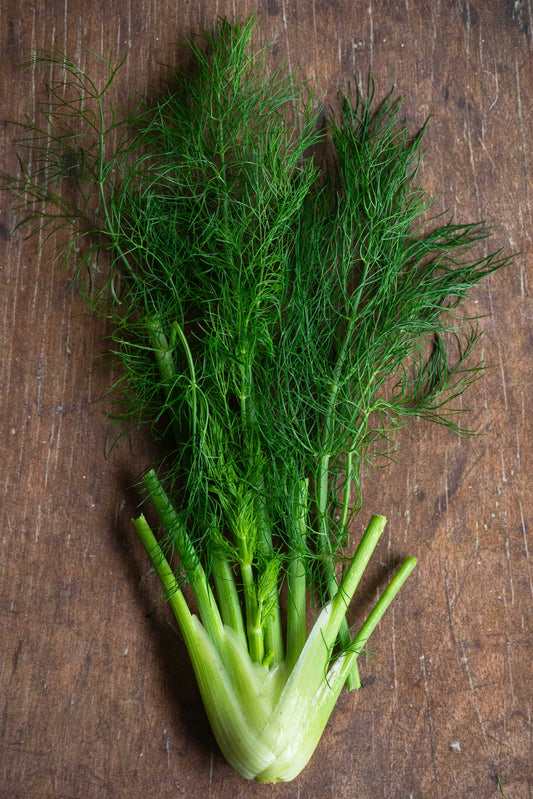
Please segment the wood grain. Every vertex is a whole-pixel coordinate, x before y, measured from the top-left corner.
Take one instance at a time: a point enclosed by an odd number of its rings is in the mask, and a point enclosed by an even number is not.
[[[60,47],[84,62],[85,46],[103,54],[130,52],[120,78],[120,92],[142,91],[160,80],[160,63],[175,63],[179,56],[173,41],[221,16],[258,14],[260,40],[270,40],[272,65],[285,58],[330,98],[351,79],[365,79],[371,66],[379,94],[397,86],[413,131],[432,113],[424,162],[426,185],[460,221],[489,220],[496,230],[492,246],[520,252],[512,268],[486,282],[469,301],[470,311],[487,315],[483,350],[490,368],[468,396],[469,422],[481,435],[463,440],[421,422],[402,438],[398,461],[376,482],[367,480],[363,517],[376,511],[389,517],[388,533],[375,558],[367,590],[387,563],[408,553],[419,557],[419,568],[375,634],[373,652],[362,664],[365,689],[343,694],[310,766],[292,785],[250,785],[233,773],[220,756],[206,722],[189,665],[129,524],[136,498],[126,489],[153,454],[148,440],[126,441],[110,452],[114,433],[103,424],[103,399],[113,371],[98,355],[104,347],[105,324],[86,315],[79,299],[69,288],[69,275],[56,271],[52,241],[41,248],[14,232],[9,200],[2,197],[0,224],[1,336],[0,385],[2,472],[0,614],[0,798],[5,799],[102,799],[181,796],[220,799],[263,796],[305,799],[491,799],[526,799],[533,795],[533,545],[531,541],[533,425],[533,318],[530,294],[533,139],[532,0],[432,0],[215,0],[107,0],[3,0],[0,9],[1,150],[3,163],[15,171],[12,121],[33,114],[44,87],[19,65],[36,48]]]

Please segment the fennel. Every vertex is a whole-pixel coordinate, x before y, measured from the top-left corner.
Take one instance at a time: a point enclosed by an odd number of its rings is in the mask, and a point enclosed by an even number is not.
[[[143,476],[144,489],[161,522],[157,537],[143,514],[132,523],[161,581],[187,647],[214,734],[227,761],[244,777],[261,781],[291,780],[310,759],[343,686],[360,687],[356,661],[377,624],[417,562],[406,558],[357,633],[350,630],[345,613],[386,523],[382,516],[373,516],[354,553],[350,555],[350,531],[361,506],[361,470],[387,459],[396,431],[417,415],[462,432],[452,403],[478,376],[484,364],[468,360],[480,334],[458,318],[456,308],[470,287],[508,262],[497,254],[472,256],[470,251],[490,234],[484,224],[462,225],[427,219],[430,204],[417,179],[423,131],[410,138],[393,94],[375,107],[372,89],[345,94],[324,130],[311,92],[283,67],[269,73],[266,49],[255,53],[251,45],[254,21],[233,25],[225,21],[186,44],[195,64],[189,75],[177,72],[169,89],[154,101],[133,105],[121,119],[109,96],[118,67],[101,60],[105,73],[101,86],[61,52],[37,55],[31,63],[58,69],[38,121],[28,120],[22,146],[30,151],[19,178],[3,175],[3,186],[18,194],[28,222],[53,233],[70,233],[61,257],[90,280],[105,263],[106,284],[86,292],[93,308],[113,322],[113,350],[123,366],[111,417],[134,428],[147,421],[156,437],[175,442],[161,465]],[[315,153],[327,144],[332,165],[326,170]],[[308,600],[322,608],[308,630]],[[191,587],[196,608],[190,608],[181,590],[186,581]]]

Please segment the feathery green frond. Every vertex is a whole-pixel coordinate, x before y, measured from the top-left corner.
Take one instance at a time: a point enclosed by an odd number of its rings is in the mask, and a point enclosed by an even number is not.
[[[134,428],[147,422],[155,437],[173,442],[162,466],[145,474],[143,485],[162,526],[158,540],[142,515],[133,524],[161,580],[188,647],[210,721],[225,757],[242,775],[262,781],[293,779],[311,756],[343,685],[360,687],[356,660],[383,614],[416,563],[411,557],[401,566],[357,634],[350,631],[345,612],[386,522],[373,516],[353,556],[348,538],[362,505],[361,475],[390,458],[397,431],[418,416],[464,433],[455,402],[485,367],[471,358],[480,334],[479,324],[460,317],[459,303],[476,284],[509,261],[498,253],[480,256],[476,249],[491,233],[484,224],[458,224],[431,215],[432,202],[420,180],[420,149],[425,127],[412,137],[400,115],[400,100],[392,93],[376,106],[372,81],[365,95],[359,88],[342,96],[325,129],[320,123],[321,111],[307,85],[283,66],[271,71],[267,49],[253,50],[254,21],[233,25],[222,19],[217,28],[185,43],[195,69],[177,72],[163,94],[149,101],[131,101],[124,116],[111,98],[119,66],[95,56],[96,79],[61,53],[38,54],[31,64],[56,73],[39,118],[22,126],[20,176],[1,175],[1,186],[14,192],[26,222],[63,242],[60,258],[87,279],[84,290],[94,312],[106,315],[113,328],[110,347],[121,366],[109,417]],[[180,589],[186,581],[191,587],[199,619],[192,614]],[[310,631],[307,625],[308,599],[321,609]],[[327,149],[328,167],[318,157]]]

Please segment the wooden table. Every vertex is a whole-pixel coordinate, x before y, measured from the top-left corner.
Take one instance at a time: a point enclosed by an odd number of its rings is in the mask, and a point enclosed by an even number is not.
[[[129,523],[136,499],[126,489],[155,452],[147,438],[124,440],[111,451],[115,431],[102,424],[104,395],[117,369],[98,356],[104,347],[105,323],[86,314],[80,298],[68,288],[71,275],[55,270],[53,242],[26,241],[15,231],[8,197],[2,197],[0,278],[2,287],[0,386],[2,469],[0,616],[0,798],[5,799],[96,799],[289,797],[296,799],[483,799],[500,796],[521,799],[533,796],[533,545],[531,541],[533,425],[533,316],[530,294],[533,140],[533,8],[530,1],[423,0],[230,0],[109,0],[92,4],[86,0],[3,0],[0,10],[1,47],[2,163],[15,170],[12,121],[33,113],[44,88],[34,75],[18,68],[34,49],[56,46],[84,62],[83,46],[104,54],[130,52],[119,81],[124,93],[158,83],[160,62],[175,63],[179,56],[173,41],[214,21],[216,16],[257,14],[260,41],[272,40],[271,64],[285,58],[330,98],[351,79],[365,81],[371,66],[380,97],[395,83],[413,132],[432,114],[424,159],[427,189],[438,195],[437,210],[450,209],[458,221],[489,220],[495,231],[491,247],[520,252],[512,267],[484,282],[464,309],[486,315],[482,349],[490,368],[468,394],[469,423],[480,435],[463,439],[428,423],[418,423],[401,439],[398,460],[374,482],[366,480],[363,517],[377,511],[389,517],[388,533],[377,551],[374,568],[411,553],[419,558],[419,567],[372,638],[373,656],[362,659],[363,691],[342,694],[312,762],[294,783],[271,786],[248,784],[226,766],[209,731],[185,651],[170,625],[170,614]]]

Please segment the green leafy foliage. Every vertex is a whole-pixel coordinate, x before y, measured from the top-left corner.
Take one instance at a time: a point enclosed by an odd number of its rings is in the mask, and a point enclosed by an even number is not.
[[[345,619],[346,608],[383,528],[384,518],[374,517],[354,556],[349,554],[349,528],[362,503],[360,479],[364,469],[386,463],[394,447],[394,432],[419,416],[463,432],[454,403],[484,367],[470,358],[479,337],[478,325],[458,317],[458,304],[474,285],[508,261],[498,254],[476,255],[471,251],[490,235],[484,224],[460,225],[430,215],[431,204],[418,179],[423,130],[412,138],[400,116],[400,102],[392,94],[376,105],[371,81],[366,95],[358,89],[341,97],[326,126],[308,87],[285,69],[269,70],[267,48],[255,53],[251,45],[254,22],[232,25],[222,20],[215,31],[192,39],[186,44],[195,68],[176,73],[167,90],[153,101],[133,102],[120,118],[109,92],[119,67],[99,59],[101,85],[61,53],[38,55],[32,65],[56,68],[58,76],[39,120],[26,122],[20,178],[3,175],[3,185],[18,194],[26,221],[67,238],[61,257],[89,279],[88,301],[113,323],[113,348],[122,366],[112,417],[133,427],[148,421],[155,436],[174,441],[162,467],[145,475],[144,484],[164,531],[158,544],[143,516],[133,522],[164,585],[190,651],[211,723],[227,759],[245,776],[263,780],[290,779],[306,764],[344,682],[358,688],[357,655],[416,562],[410,557],[399,570],[359,632],[353,636]],[[308,585],[324,608],[307,638],[306,618]],[[179,587],[185,579],[191,586],[202,622],[191,616]],[[308,742],[293,745],[295,718],[310,729]],[[285,730],[275,742],[273,718],[285,718]],[[178,554],[180,572],[172,569],[163,552]],[[286,584],[286,625],[282,624],[280,594]],[[327,145],[328,168],[317,158]]]

